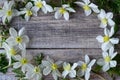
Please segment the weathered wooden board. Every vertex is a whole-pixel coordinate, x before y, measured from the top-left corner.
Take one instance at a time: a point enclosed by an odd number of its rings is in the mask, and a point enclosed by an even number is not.
[[[46,14],[44,14],[40,12],[38,16],[36,17],[32,17],[30,21],[26,22],[26,21],[19,17],[14,18],[11,26],[16,28],[17,29],[21,29],[19,28],[25,27],[27,31],[26,32],[29,37],[30,37],[30,43],[27,48],[28,48],[27,53],[32,55],[33,56],[37,55],[37,54],[42,52],[43,53],[46,55],[48,55],[54,59],[57,60],[61,60],[71,62],[75,62],[79,60],[83,60],[84,59],[84,55],[87,54],[92,58],[97,58],[101,57],[101,52],[100,45],[95,38],[97,37],[95,36],[102,35],[103,33],[103,29],[99,28],[100,21],[97,19],[97,15],[93,14],[87,17],[84,14],[82,9],[77,9],[77,12],[74,14],[70,14],[70,20],[68,21],[66,21],[62,18],[58,20],[54,19],[54,13]],[[14,76],[14,74],[10,72],[5,75],[1,74],[0,75],[0,80],[17,80]],[[98,80],[97,75],[96,77],[93,73],[92,75],[93,75],[91,80]],[[44,80],[53,80],[51,77],[51,75]],[[106,80],[113,80],[111,79],[105,75],[103,76],[106,76]],[[120,78],[116,79],[116,80],[120,80]],[[119,34],[120,32],[120,31],[118,32]],[[101,80],[100,78],[99,80]]]
[[[69,21],[65,21],[63,18],[59,20],[55,20],[54,18],[54,14],[53,13],[45,15],[41,13],[40,13],[38,17],[32,17],[30,21],[28,22],[19,18],[15,18],[13,21],[13,22],[12,26],[20,29],[21,27],[25,27],[27,31],[27,33],[30,38],[31,39],[30,44],[28,48],[99,48],[100,46],[95,38],[97,37],[95,36],[102,34],[103,30],[104,29],[99,28],[99,21],[96,16],[94,14],[88,17],[85,16],[82,10],[78,10],[76,14],[71,14],[70,20]],[[97,45],[94,45],[95,44]]]

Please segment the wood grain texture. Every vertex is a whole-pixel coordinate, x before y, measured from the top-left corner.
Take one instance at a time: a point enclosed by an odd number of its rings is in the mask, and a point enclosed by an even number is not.
[[[100,43],[97,42],[96,37],[96,36],[104,34],[103,33],[103,29],[99,28],[100,22],[97,18],[97,15],[93,14],[87,17],[84,14],[83,10],[81,9],[77,9],[77,12],[74,14],[70,14],[70,20],[68,21],[66,21],[62,18],[58,20],[57,21],[54,17],[54,13],[44,14],[41,12],[39,13],[37,17],[32,17],[30,21],[27,22],[19,17],[17,17],[12,20],[12,24],[11,27],[14,27],[19,30],[20,28],[25,27],[26,29],[26,33],[30,38],[30,43],[27,48],[28,48],[27,53],[33,56],[37,55],[42,52],[43,53],[46,55],[50,55],[49,56],[57,61],[57,60],[61,60],[71,62],[75,62],[79,60],[84,60],[84,55],[87,54],[92,58],[90,59],[94,58],[98,59],[100,57],[102,52],[100,48]],[[14,77],[14,74],[10,71],[6,74],[0,74],[0,80],[16,80],[18,79]],[[92,73],[91,80],[101,80],[96,75]],[[100,73],[107,79],[105,80],[113,80],[106,74]],[[46,79],[44,80],[52,80],[54,79],[50,76],[48,76],[44,78]],[[117,34],[119,35],[119,39],[120,37],[120,30]],[[117,76],[116,80],[120,80],[119,76],[118,78]],[[0,2],[0,6],[2,3],[3,2]],[[120,48],[120,46],[117,47]]]
[[[104,29],[99,28],[99,21],[96,16],[94,14],[88,17],[85,16],[82,10],[78,10],[76,14],[72,14],[70,15],[70,19],[69,21],[65,21],[63,18],[58,20],[56,20],[54,19],[54,15],[53,13],[44,15],[45,14],[41,13],[37,16],[39,17],[32,17],[30,21],[28,22],[25,21],[20,18],[15,18],[13,21],[12,27],[16,27],[18,29],[22,28],[20,27],[25,27],[27,31],[27,35],[30,37],[30,41],[31,40],[28,48],[100,48],[100,43],[99,45],[96,39],[95,39],[97,35],[102,34],[103,30]],[[95,44],[97,45],[94,45]]]

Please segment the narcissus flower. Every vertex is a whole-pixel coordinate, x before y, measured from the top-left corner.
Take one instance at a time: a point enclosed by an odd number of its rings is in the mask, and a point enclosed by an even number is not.
[[[56,11],[55,14],[55,18],[58,19],[62,17],[63,15],[65,19],[65,20],[69,20],[69,12],[75,12],[75,10],[74,9],[69,6],[71,5],[65,4],[63,5],[61,6],[63,7],[56,7],[55,10]]]
[[[85,55],[85,62],[80,61],[78,62],[78,66],[80,66],[80,71],[79,69],[78,75],[82,77],[83,75],[85,78],[85,80],[89,80],[90,75],[90,71],[91,71],[93,65],[95,64],[96,60],[94,58],[91,62],[89,56],[87,55]]]
[[[114,27],[112,27],[111,30],[110,30],[106,28],[105,27],[104,32],[105,36],[102,36],[100,35],[95,38],[101,43],[102,43],[102,46],[101,47],[103,51],[107,51],[109,49],[114,46],[114,45],[119,43],[119,39],[118,38],[114,38],[112,37],[114,34]]]
[[[34,1],[34,5],[36,5],[32,8],[37,12],[41,9],[45,14],[48,12],[53,12],[53,8],[49,5],[45,2],[47,1],[41,0],[31,0]]]
[[[24,17],[26,21],[29,21],[30,17],[34,15],[35,16],[37,16],[37,12],[36,11],[33,7],[33,4],[30,2],[28,2],[25,7],[26,8],[21,9],[20,14],[25,14],[25,17]]]
[[[11,65],[11,58],[15,59],[14,58],[14,56],[17,55],[20,50],[17,46],[11,46],[4,42],[2,47],[5,49],[7,58],[9,59],[9,65]]]
[[[46,68],[43,69],[43,73],[44,75],[48,75],[48,74],[52,73],[53,78],[56,80],[58,80],[58,77],[61,77],[61,74],[58,69],[60,66],[62,62],[63,61],[54,62],[54,60],[53,60],[48,57],[47,56],[47,61],[45,60],[42,61],[42,65]]]
[[[7,21],[9,23],[14,16],[18,16],[19,15],[17,10],[13,9],[14,1],[5,1],[2,9],[0,9],[0,17],[2,17],[2,20],[3,24],[6,24]]]
[[[26,55],[26,51],[24,51],[26,50],[22,51],[22,56],[18,55],[15,56],[15,58],[16,62],[14,63],[13,64],[13,68],[15,68],[16,69],[21,67],[22,72],[25,73],[27,70],[28,72],[29,67],[31,66],[30,62],[32,58],[30,55]]]
[[[76,72],[75,68],[76,68],[78,64],[76,63],[72,64],[74,65],[72,66],[68,63],[64,62],[63,66],[64,70],[62,73],[62,75],[64,78],[68,75],[70,75],[68,76],[72,78],[76,77]]]
[[[102,53],[103,59],[99,59],[97,62],[98,65],[103,66],[102,69],[103,71],[107,71],[111,68],[116,67],[117,63],[118,62],[112,59],[117,55],[117,52],[114,53],[114,48],[112,46],[109,50],[109,52],[104,52]]]
[[[32,64],[30,67],[29,65],[29,68],[26,74],[26,78],[32,80],[41,80],[42,76],[42,71],[40,66],[35,66],[35,68]]]
[[[25,31],[25,28],[21,28],[18,33],[14,28],[10,28],[9,30],[10,36],[6,41],[7,41],[9,45],[14,45],[12,46],[16,45],[19,46],[20,49],[22,49],[26,48],[26,45],[29,41],[29,39],[27,35],[24,35]]]
[[[77,5],[81,6],[84,10],[86,16],[89,16],[92,13],[92,9],[95,13],[99,13],[100,12],[98,8],[98,6],[90,2],[89,0],[82,0],[83,2],[79,2],[77,1],[77,2],[75,2]],[[83,2],[85,2],[83,3]]]
[[[108,25],[112,27],[116,26],[115,25],[115,23],[112,19],[113,17],[113,13],[111,12],[106,13],[102,8],[99,15],[98,13],[98,19],[102,21],[101,22],[100,27],[102,28],[106,28],[107,24]]]

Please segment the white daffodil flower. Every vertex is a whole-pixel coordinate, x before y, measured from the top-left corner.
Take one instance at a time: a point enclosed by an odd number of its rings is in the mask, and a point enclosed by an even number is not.
[[[72,78],[76,77],[76,72],[75,68],[79,65],[76,63],[74,63],[72,67],[69,63],[64,62],[63,66],[64,70],[62,73],[62,76],[65,78],[68,74],[70,78]]]
[[[25,73],[27,70],[28,72],[28,70],[31,65],[29,62],[31,61],[32,57],[30,55],[26,55],[26,51],[25,50],[21,52],[23,53],[21,55],[23,56],[18,55],[14,56],[15,60],[18,60],[14,63],[13,64],[13,68],[15,68],[16,69],[21,67],[22,72]]]
[[[95,38],[98,40],[101,44],[102,42],[102,46],[101,47],[103,51],[107,51],[109,49],[114,46],[114,45],[119,43],[119,38],[115,38],[111,37],[114,35],[114,27],[111,27],[111,30],[110,30],[106,28],[105,27],[104,32],[105,36],[104,37],[100,35]]]
[[[34,5],[36,6],[33,7],[36,12],[37,12],[41,9],[45,14],[48,12],[53,12],[53,8],[49,5],[45,2],[47,1],[41,0],[31,0],[34,1]]]
[[[106,72],[107,71],[111,68],[116,67],[117,63],[117,61],[113,60],[112,60],[117,54],[117,52],[114,53],[114,48],[112,46],[109,50],[109,52],[104,52],[102,53],[103,59],[99,59],[97,62],[98,65],[103,66],[102,69],[102,70]]]
[[[90,2],[90,0],[82,0],[83,2],[75,2],[77,5],[81,6],[84,10],[86,16],[89,16],[92,13],[92,9],[95,13],[99,13],[100,12],[98,8],[98,6]],[[84,3],[83,3],[84,2]]]
[[[85,62],[80,61],[78,62],[78,66],[80,66],[80,71],[79,69],[78,75],[82,77],[83,75],[85,78],[85,80],[89,80],[90,76],[90,72],[93,65],[95,64],[96,60],[94,58],[91,62],[89,56],[87,55],[85,55]]]
[[[21,28],[18,33],[14,28],[11,28],[9,29],[10,37],[5,41],[8,42],[9,45],[15,45],[19,46],[20,49],[22,49],[26,48],[26,44],[29,42],[29,39],[27,35],[24,35],[25,31],[25,28]]]
[[[52,73],[53,78],[56,80],[58,80],[58,77],[61,77],[61,74],[58,69],[62,62],[62,61],[55,62],[51,59],[48,57],[47,56],[47,61],[43,60],[42,63],[42,65],[46,68],[43,69],[43,73],[44,75],[48,75],[48,74]]]
[[[26,78],[32,80],[41,80],[42,76],[42,74],[41,67],[39,66],[35,66],[35,68],[32,64],[30,67],[29,65],[29,68],[26,74]]]
[[[106,28],[107,26],[108,25],[112,27],[116,26],[115,25],[115,23],[112,19],[113,17],[113,13],[111,12],[106,13],[102,8],[99,15],[98,13],[98,19],[102,21],[101,22],[100,27],[102,28]]]
[[[14,58],[14,56],[18,54],[20,50],[17,46],[11,46],[6,43],[3,43],[3,46],[2,46],[5,50],[6,51],[6,55],[9,61],[9,65],[11,65],[11,58],[15,59]]]
[[[75,10],[74,9],[69,6],[71,5],[65,4],[63,5],[61,6],[63,7],[56,7],[55,10],[56,11],[55,14],[55,18],[58,19],[62,17],[63,15],[65,19],[65,20],[69,20],[69,12],[75,12]]]
[[[21,9],[20,14],[25,14],[25,17],[24,17],[26,21],[29,21],[30,17],[34,15],[35,16],[37,16],[37,12],[36,11],[33,7],[33,4],[30,2],[28,2],[25,7],[26,8]]]
[[[12,8],[14,4],[14,1],[5,1],[2,9],[0,9],[0,17],[2,17],[2,20],[3,24],[6,24],[6,20],[8,22],[12,21],[11,20],[14,16],[18,16],[18,11]]]

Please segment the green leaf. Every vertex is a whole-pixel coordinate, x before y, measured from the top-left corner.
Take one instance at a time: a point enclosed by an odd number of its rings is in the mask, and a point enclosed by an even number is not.
[[[8,60],[6,59],[6,55],[2,53],[0,53],[0,72],[5,73],[7,72],[8,68],[2,69],[7,66],[8,66]]]
[[[35,63],[36,65],[40,65],[44,57],[43,53],[41,53],[41,54],[34,57]]]

